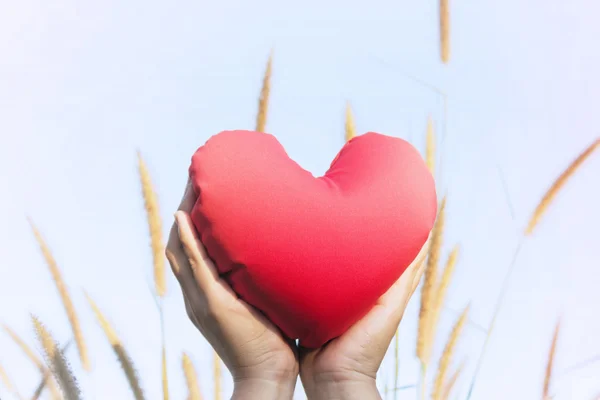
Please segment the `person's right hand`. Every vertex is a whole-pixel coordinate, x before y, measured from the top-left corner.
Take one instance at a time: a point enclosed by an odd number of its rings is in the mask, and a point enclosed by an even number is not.
[[[414,261],[394,284],[378,301],[369,313],[338,338],[334,339],[317,349],[302,348],[302,342],[299,347],[300,359],[300,376],[309,400],[318,399],[353,399],[368,400],[381,398],[376,387],[376,374],[400,322],[407,304],[419,283],[425,267],[424,259],[428,249],[427,241]]]
[[[291,399],[298,374],[298,366],[296,346],[292,341],[284,338],[279,330],[258,311],[237,297],[229,285],[219,277],[216,268],[199,239],[189,215],[196,199],[189,181],[182,202],[176,214],[166,250],[166,254],[173,271],[181,286],[189,318],[217,352],[234,378],[234,399]]]

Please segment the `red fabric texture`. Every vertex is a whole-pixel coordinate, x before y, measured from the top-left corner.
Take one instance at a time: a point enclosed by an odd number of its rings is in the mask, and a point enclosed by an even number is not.
[[[214,261],[220,274],[243,300],[260,310],[290,338],[299,339],[302,346],[315,348],[342,334],[369,311],[380,297],[396,281],[415,258],[426,240],[435,220],[437,204],[434,180],[417,150],[405,140],[371,132],[352,139],[340,151],[324,176],[316,178],[289,158],[284,149],[274,136],[253,131],[224,131],[210,138],[193,156],[189,172],[197,199],[191,214],[194,224],[209,255]]]

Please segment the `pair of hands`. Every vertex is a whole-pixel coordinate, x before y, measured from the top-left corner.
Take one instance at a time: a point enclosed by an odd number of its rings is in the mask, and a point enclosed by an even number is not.
[[[376,374],[400,322],[406,306],[422,275],[424,266],[425,245],[415,260],[399,279],[377,302],[371,311],[341,336],[316,349],[307,349],[284,337],[278,329],[258,311],[237,297],[229,285],[219,276],[216,268],[199,239],[189,214],[196,200],[189,181],[169,236],[166,254],[173,271],[181,286],[188,316],[216,351],[235,379],[233,399],[292,399],[298,373],[309,399],[381,399],[375,385]]]

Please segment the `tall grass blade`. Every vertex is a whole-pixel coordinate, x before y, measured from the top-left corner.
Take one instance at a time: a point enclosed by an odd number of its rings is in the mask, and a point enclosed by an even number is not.
[[[155,294],[160,297],[164,297],[166,293],[166,276],[164,250],[164,244],[162,234],[162,222],[159,208],[158,197],[152,183],[149,171],[139,151],[138,152],[138,169],[141,183],[143,200],[146,212],[147,222],[150,234],[150,243],[152,251],[155,288]]]
[[[39,246],[57,288],[70,324],[78,350],[83,368],[87,371],[91,371],[91,366],[86,345],[80,323],[66,285],[63,279],[59,268],[49,248],[38,230],[31,219],[29,219],[32,231]]]
[[[258,103],[258,110],[256,120],[256,125],[255,130],[259,132],[265,132],[267,122],[269,102],[270,93],[271,89],[271,84],[272,66],[273,54],[271,50],[267,63],[264,76],[261,90]]]
[[[12,339],[31,362],[37,367],[41,374],[45,379],[53,400],[61,400],[61,395],[52,375],[41,359],[37,355],[25,342],[18,334],[7,325],[3,324],[2,326],[4,330]]]
[[[593,153],[600,145],[600,138],[593,142],[581,153],[577,156],[567,168],[554,182],[542,198],[532,215],[526,228],[525,233],[527,235],[531,235],[555,198],[568,181],[577,171],[581,166]]]
[[[201,392],[199,387],[196,370],[189,356],[184,352],[182,356],[182,368],[184,372],[185,379],[188,392],[187,400],[202,400]]]
[[[131,389],[136,400],[144,400],[144,395],[140,383],[137,372],[129,356],[117,334],[107,319],[96,304],[86,292],[86,297],[91,308],[111,346],[119,362]]]
[[[42,346],[51,370],[54,376],[57,380],[61,388],[63,394],[66,400],[81,400],[81,394],[75,378],[61,350],[49,332],[36,316],[32,316],[32,320],[36,334]]]
[[[440,400],[442,394],[443,386],[446,381],[446,376],[452,360],[458,341],[468,317],[469,306],[467,306],[456,322],[448,339],[440,360],[432,394],[432,400]]]

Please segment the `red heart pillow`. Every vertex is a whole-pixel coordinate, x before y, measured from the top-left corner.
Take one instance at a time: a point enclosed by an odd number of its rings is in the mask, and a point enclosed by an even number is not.
[[[202,241],[221,274],[241,298],[261,311],[290,338],[298,338],[304,347],[318,347],[341,334],[366,314],[416,257],[427,238],[435,220],[437,205],[434,181],[422,158],[415,148],[404,140],[371,132],[354,138],[343,147],[324,176],[317,178],[292,161],[274,136],[252,131],[225,131],[210,138],[193,156],[190,171],[193,187],[198,197],[191,214]]]

